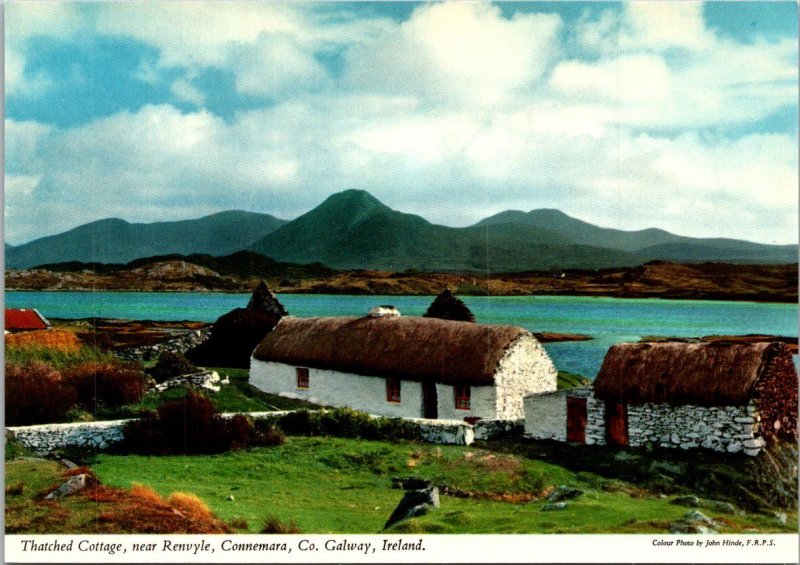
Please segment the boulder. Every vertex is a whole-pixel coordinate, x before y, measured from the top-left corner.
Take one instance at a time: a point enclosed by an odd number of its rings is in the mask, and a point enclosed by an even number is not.
[[[567,508],[567,502],[556,502],[554,503],[549,503],[542,506],[541,511],[556,511],[563,510]]]
[[[671,501],[671,504],[686,506],[691,507],[700,507],[700,501],[698,497],[693,495],[689,495],[687,496],[683,496],[677,497]]]
[[[717,512],[721,512],[729,514],[737,514],[738,512],[736,508],[730,503],[722,501],[710,500],[702,504],[703,507]]]
[[[84,489],[88,486],[91,480],[91,476],[86,473],[73,476],[55,490],[45,496],[45,500],[52,500],[62,498],[71,495]]]
[[[384,526],[384,530],[401,521],[414,517],[426,514],[427,512],[440,506],[439,497],[439,489],[435,486],[430,486],[423,489],[407,491],[403,498],[392,513]]]
[[[565,485],[560,485],[551,493],[546,498],[547,502],[553,503],[576,498],[582,495],[583,491],[569,487]]]

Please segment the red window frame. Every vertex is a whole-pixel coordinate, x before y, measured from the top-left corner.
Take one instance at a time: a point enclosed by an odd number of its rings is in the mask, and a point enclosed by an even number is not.
[[[297,385],[297,389],[309,389],[309,369],[304,367],[296,367]]]
[[[397,403],[401,403],[401,383],[400,379],[392,378],[386,378],[386,396],[387,402]]]
[[[467,385],[454,385],[455,408],[461,410],[471,410],[471,387]]]

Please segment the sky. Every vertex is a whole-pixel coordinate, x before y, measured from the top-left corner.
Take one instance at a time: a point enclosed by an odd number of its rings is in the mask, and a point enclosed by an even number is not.
[[[388,206],[448,226],[467,226],[501,210],[553,208],[598,225],[628,230],[658,227],[687,236],[736,238],[768,243],[798,242],[798,9],[794,2],[635,2],[626,3],[582,2],[325,3],[199,2],[94,3],[8,2],[5,8],[5,241],[16,245],[108,216],[143,222],[189,219],[228,209],[250,210],[292,220],[336,192],[352,188],[367,190]]]

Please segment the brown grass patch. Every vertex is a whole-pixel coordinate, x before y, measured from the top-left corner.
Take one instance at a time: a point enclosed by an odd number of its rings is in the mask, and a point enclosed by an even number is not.
[[[129,491],[100,485],[85,494],[87,499],[109,506],[101,509],[91,525],[86,528],[86,533],[169,533],[192,534],[231,533],[231,528],[222,521],[216,518],[200,499],[188,493],[174,493],[170,498],[172,504],[168,503],[150,487],[136,484]]]
[[[81,347],[81,343],[77,336],[72,331],[51,329],[10,334],[5,335],[6,348],[37,346],[67,352],[77,351]]]
[[[184,515],[191,518],[201,520],[213,520],[213,514],[206,504],[197,496],[191,493],[181,492],[173,492],[167,500],[167,503],[178,510]]]
[[[287,525],[280,520],[274,517],[268,517],[261,531],[262,534],[293,534],[302,533],[294,521],[290,521]]]

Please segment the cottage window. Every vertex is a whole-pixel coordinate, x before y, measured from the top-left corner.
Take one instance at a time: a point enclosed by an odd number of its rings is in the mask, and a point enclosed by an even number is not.
[[[461,385],[457,385],[454,387],[455,401],[455,409],[470,410],[470,406],[471,390],[469,386]]]
[[[309,368],[298,367],[296,368],[297,382],[297,389],[309,389]]]
[[[401,383],[399,379],[390,378],[386,380],[386,388],[387,400],[388,402],[399,403],[401,402]]]

